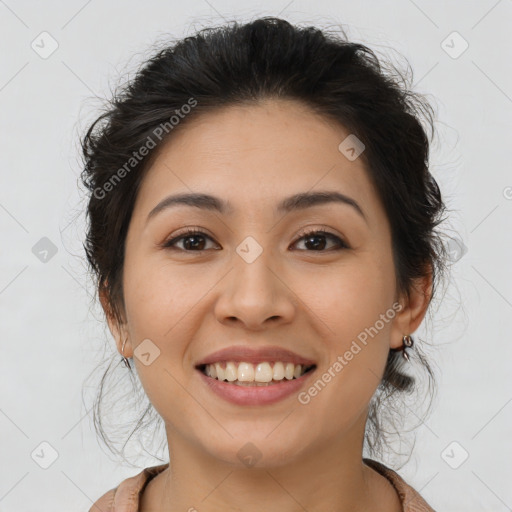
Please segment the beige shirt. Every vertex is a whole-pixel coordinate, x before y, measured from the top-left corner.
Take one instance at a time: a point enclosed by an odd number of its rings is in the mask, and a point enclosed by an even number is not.
[[[149,481],[158,474],[166,469],[170,465],[168,463],[160,465],[146,468],[136,475],[124,480],[115,488],[110,490],[98,499],[88,512],[138,512],[139,509],[140,497]],[[371,459],[363,458],[364,463],[384,476],[389,480],[396,490],[403,508],[403,512],[436,512],[433,508],[428,505],[426,501],[393,470],[381,463]]]

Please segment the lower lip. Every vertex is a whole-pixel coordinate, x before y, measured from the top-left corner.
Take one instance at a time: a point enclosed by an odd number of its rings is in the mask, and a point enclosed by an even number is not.
[[[279,383],[266,386],[241,386],[224,381],[220,381],[204,374],[201,370],[197,370],[203,380],[214,393],[232,403],[239,405],[263,405],[275,403],[286,398],[300,390],[315,370],[310,371],[298,378],[290,380],[285,379]]]

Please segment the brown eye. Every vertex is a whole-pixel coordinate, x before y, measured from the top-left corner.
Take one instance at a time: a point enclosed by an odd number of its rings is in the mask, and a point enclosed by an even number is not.
[[[197,252],[205,250],[205,240],[207,239],[212,240],[208,235],[201,231],[190,229],[176,237],[164,243],[162,247],[174,249],[177,243],[182,241],[184,242],[182,248],[177,247],[178,250],[182,250],[188,252]]]
[[[311,231],[302,232],[299,239],[294,244],[294,245],[303,240],[306,247],[306,251],[311,252],[326,252],[329,250],[335,250],[348,249],[349,247],[340,237],[329,232],[321,230],[309,230]],[[212,241],[211,237],[202,231],[195,229],[189,229],[168,241],[164,242],[162,247],[180,250],[186,252],[200,252],[206,250],[206,240]],[[325,249],[328,244],[327,240],[335,241],[335,249]],[[177,247],[177,244],[183,241],[182,247]]]
[[[333,250],[347,249],[349,248],[347,244],[338,236],[328,232],[320,230],[314,230],[310,231],[301,233],[300,238],[294,244],[304,239],[304,244],[313,251],[320,252],[324,252],[325,247],[327,244],[326,239],[334,240],[338,247]]]

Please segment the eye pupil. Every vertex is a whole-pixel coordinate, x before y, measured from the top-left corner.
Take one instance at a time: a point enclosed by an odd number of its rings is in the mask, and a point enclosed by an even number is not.
[[[317,240],[317,242],[312,242],[313,248],[319,250],[317,249],[321,249],[325,248],[326,243],[325,242],[325,235],[319,234],[314,234],[308,236],[305,241],[307,246],[308,243],[314,240]],[[323,241],[318,242],[318,238],[323,239]]]
[[[204,239],[205,238],[200,235],[194,234],[196,235],[188,235],[188,236],[184,238],[184,247],[188,250],[192,248],[198,249],[198,247],[200,251],[203,247],[201,245],[201,241],[198,242],[198,239],[202,241],[204,246]],[[192,243],[188,243],[189,239],[194,241]]]

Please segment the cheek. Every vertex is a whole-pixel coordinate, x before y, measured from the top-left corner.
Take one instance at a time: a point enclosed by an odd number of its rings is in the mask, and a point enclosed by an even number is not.
[[[189,360],[187,349],[189,340],[193,338],[200,321],[195,312],[202,296],[214,283],[204,283],[192,269],[179,268],[164,262],[152,260],[141,253],[132,252],[126,260],[123,285],[128,326],[134,349],[134,362],[142,384],[150,400],[160,414],[164,417],[170,406],[173,411],[178,411],[190,401],[180,384],[186,386],[187,373],[183,367]],[[145,358],[141,356],[146,353],[150,354]]]
[[[323,305],[315,310],[325,327],[322,335],[328,357],[318,374],[298,401],[317,418],[322,417],[327,424],[333,425],[333,434],[346,423],[346,426],[363,412],[379,384],[386,363],[389,347],[389,331],[396,311],[392,309],[393,289],[390,284],[394,276],[392,272],[387,272],[373,261],[367,264],[353,265],[338,270],[324,281],[316,280],[315,293],[309,293],[313,303],[318,301]]]
[[[391,269],[383,266],[371,258],[356,256],[344,264],[328,270],[324,268],[314,273],[304,271],[296,288],[302,291],[299,296],[321,322],[325,325],[325,335],[336,345],[337,339],[341,343],[345,340],[356,337],[361,331],[372,326],[387,309],[392,306],[393,292],[392,281],[395,277]]]
[[[127,315],[130,329],[138,339],[142,336],[162,340],[172,335],[170,331],[175,330],[178,323],[183,316],[193,308],[198,298],[191,283],[195,281],[188,277],[187,273],[178,268],[173,268],[168,264],[135,255],[127,261],[123,284]],[[196,287],[201,286],[196,277]]]
[[[357,286],[337,301],[333,307],[338,312],[337,316],[333,316],[333,331],[337,334],[330,339],[331,360],[337,360],[344,368],[339,372],[345,375],[346,383],[349,389],[360,385],[368,389],[377,387],[388,356],[391,326],[396,313],[392,306],[392,298],[385,282],[376,275],[373,280],[363,287]]]
[[[326,342],[329,358],[308,385],[298,396],[299,408],[307,416],[315,418],[312,429],[319,428],[316,433],[319,438],[336,438],[341,431],[348,430],[366,411],[369,403],[381,380],[388,354],[388,345],[385,332],[389,324],[380,330],[374,328],[375,318],[368,328],[368,312],[343,320],[341,317],[335,328],[336,335],[331,336]]]

